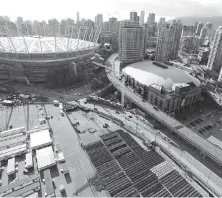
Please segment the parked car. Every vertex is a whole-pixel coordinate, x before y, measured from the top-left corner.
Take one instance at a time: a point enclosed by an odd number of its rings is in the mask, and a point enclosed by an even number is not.
[[[203,130],[201,128],[198,132],[202,134],[203,134]]]
[[[158,111],[158,107],[157,106],[153,106],[153,110],[154,108],[157,112]]]

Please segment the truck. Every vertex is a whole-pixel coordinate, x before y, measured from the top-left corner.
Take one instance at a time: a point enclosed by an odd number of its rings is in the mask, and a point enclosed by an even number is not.
[[[59,101],[55,100],[53,100],[54,107],[55,106],[59,106]]]
[[[15,173],[16,172],[15,167],[15,157],[14,157],[8,160],[7,172],[8,177],[9,176]]]
[[[59,103],[59,109],[62,110],[63,110],[63,104],[61,103]]]
[[[69,174],[69,170],[67,165],[66,162],[64,162],[61,164],[62,168],[60,170],[62,174],[67,175],[65,174]]]
[[[64,114],[63,110],[60,110],[60,113],[63,117],[64,115]]]
[[[153,105],[153,110],[154,108],[157,112],[158,111],[158,107]]]
[[[26,154],[25,167],[27,169],[33,168],[33,162],[32,153],[30,152]]]
[[[60,185],[59,188],[61,193],[64,193],[65,192],[65,188],[64,185]]]

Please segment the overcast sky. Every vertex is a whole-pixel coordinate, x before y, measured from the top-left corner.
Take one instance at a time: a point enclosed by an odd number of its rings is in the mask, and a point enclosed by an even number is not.
[[[47,20],[50,18],[56,18],[60,20],[69,17],[75,19],[77,10],[80,14],[80,19],[85,18],[89,18],[94,20],[94,16],[99,13],[103,14],[105,20],[112,16],[116,17],[120,20],[129,18],[129,11],[135,11],[139,12],[143,9],[146,13],[145,18],[147,18],[148,13],[153,12],[158,16],[164,16],[171,20],[173,17],[184,16],[217,16],[222,15],[222,0],[0,0],[1,14],[3,16],[9,16],[13,20],[15,20],[17,16],[22,16],[25,20],[29,19],[30,20]]]

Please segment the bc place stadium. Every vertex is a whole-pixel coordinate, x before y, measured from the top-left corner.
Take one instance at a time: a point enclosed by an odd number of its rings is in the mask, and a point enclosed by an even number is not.
[[[0,25],[0,80],[18,80],[23,81],[27,80],[33,82],[45,82],[48,80],[57,80],[58,75],[63,75],[63,79],[74,78],[79,76],[94,55],[98,46],[97,42],[100,32],[100,27],[79,27],[72,25],[65,27],[65,34],[61,34],[61,28],[57,28],[55,25],[42,30],[39,28],[34,32],[33,32],[26,28],[20,28],[14,24],[12,25],[5,23]],[[67,75],[71,75],[68,78]]]

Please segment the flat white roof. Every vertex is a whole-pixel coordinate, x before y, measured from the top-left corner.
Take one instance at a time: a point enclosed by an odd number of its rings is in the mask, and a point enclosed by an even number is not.
[[[58,161],[60,162],[65,161],[65,160],[63,152],[59,152],[58,155]]]
[[[40,132],[31,133],[30,136],[30,147],[33,149],[39,148],[47,145],[50,145],[52,142],[49,131],[47,128],[46,130],[38,131]]]
[[[15,157],[14,157],[8,160],[7,170],[7,173],[8,175],[15,172]]]
[[[28,168],[33,166],[32,152],[26,154],[25,167]]]
[[[37,163],[39,171],[40,170],[47,168],[54,165],[56,163],[55,160],[54,154],[51,146],[45,148],[43,148],[36,151]]]

